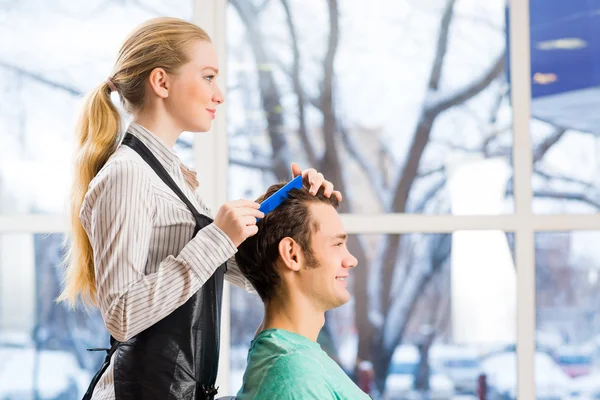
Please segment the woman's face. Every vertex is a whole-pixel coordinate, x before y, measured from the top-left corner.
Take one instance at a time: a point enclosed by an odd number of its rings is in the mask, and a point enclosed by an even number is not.
[[[218,73],[218,64],[215,50],[211,42],[196,40],[189,45],[188,52],[190,61],[183,65],[178,72],[172,76],[172,83],[166,104],[169,112],[175,119],[183,131],[198,132],[205,132],[210,129],[212,121],[215,117],[217,106],[223,102],[224,98],[216,82],[216,77]]]

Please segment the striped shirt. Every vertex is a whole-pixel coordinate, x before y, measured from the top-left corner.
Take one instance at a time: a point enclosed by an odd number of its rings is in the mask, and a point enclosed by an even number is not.
[[[109,333],[118,341],[125,341],[161,320],[187,301],[212,275],[219,266],[227,262],[226,280],[249,291],[253,291],[251,284],[244,278],[233,257],[237,249],[226,234],[213,223],[202,229],[192,238],[195,225],[194,217],[187,207],[134,150],[126,146],[120,146],[90,183],[81,210],[80,219],[93,247],[96,286],[100,311]],[[198,211],[210,217],[210,211],[199,196],[186,182],[181,169],[181,161],[172,149],[139,124],[132,123],[128,129],[150,149]],[[95,388],[93,399],[115,399],[112,362]]]

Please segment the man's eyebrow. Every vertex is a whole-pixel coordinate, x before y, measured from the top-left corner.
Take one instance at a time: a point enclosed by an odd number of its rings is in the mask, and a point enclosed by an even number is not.
[[[347,240],[348,235],[345,233],[340,233],[335,235],[334,234],[333,239],[334,239],[345,240],[343,241]]]
[[[218,68],[213,67],[209,66],[207,67],[205,67],[201,70],[205,70],[209,69],[214,71],[216,75],[217,74],[219,73],[219,72]]]

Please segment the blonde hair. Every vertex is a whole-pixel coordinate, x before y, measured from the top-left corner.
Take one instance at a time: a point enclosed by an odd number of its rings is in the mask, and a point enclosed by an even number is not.
[[[86,306],[97,306],[98,302],[95,281],[93,249],[79,218],[80,211],[89,184],[116,149],[121,139],[121,116],[111,100],[111,89],[105,81],[87,96],[76,128],[77,144],[73,182],[70,197],[69,211],[71,231],[65,263],[64,288],[57,301],[65,301],[72,306],[76,306],[79,296]],[[180,19],[163,17],[149,20],[135,29],[126,40],[120,50],[112,73],[109,79],[119,93],[123,107],[130,113],[140,110],[144,105],[146,82],[151,72],[156,68],[162,68],[168,73],[175,73],[184,64],[188,62],[187,45],[194,40],[211,41],[204,30],[193,24]]]

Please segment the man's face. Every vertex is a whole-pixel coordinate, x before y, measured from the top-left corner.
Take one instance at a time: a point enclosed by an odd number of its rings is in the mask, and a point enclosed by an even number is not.
[[[316,306],[324,311],[341,306],[350,300],[350,294],[347,289],[347,280],[351,269],[357,265],[357,260],[347,249],[347,237],[340,218],[335,208],[327,204],[313,204],[309,205],[313,220],[319,224],[319,230],[311,236],[311,244],[316,265],[304,265],[299,272],[299,288]]]

